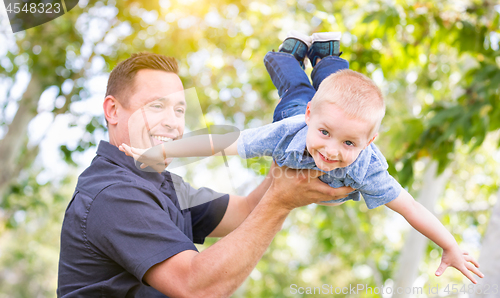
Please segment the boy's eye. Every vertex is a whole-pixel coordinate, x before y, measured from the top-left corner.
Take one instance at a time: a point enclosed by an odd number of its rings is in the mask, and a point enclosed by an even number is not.
[[[345,144],[349,146],[354,146],[355,144],[353,142],[349,141],[345,141]]]
[[[328,136],[329,135],[328,131],[324,130],[320,130],[320,131],[323,135]]]

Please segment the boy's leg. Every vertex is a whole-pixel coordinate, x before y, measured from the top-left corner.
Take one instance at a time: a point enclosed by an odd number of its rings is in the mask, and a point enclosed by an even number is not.
[[[340,42],[341,32],[325,32],[323,33],[314,33],[312,36],[312,44],[308,52],[308,58],[310,59],[311,63],[314,68],[311,74],[311,76],[315,90],[317,90],[321,82],[328,76],[342,69],[348,69],[349,63],[340,57],[341,54],[340,49]]]
[[[321,59],[316,65],[313,70],[311,74],[311,78],[313,82],[314,89],[317,90],[320,84],[325,78],[334,73],[340,70],[349,68],[349,62],[337,56],[328,56]]]
[[[285,118],[300,114],[304,114],[308,103],[315,94],[315,90],[310,83],[308,76],[304,73],[301,63],[306,55],[308,45],[307,40],[302,42],[302,39],[293,36],[286,39],[280,48],[280,52],[269,52],[264,58],[264,63],[273,83],[277,89],[280,97],[280,101],[275,109],[273,118],[273,122],[279,121]]]
[[[280,100],[275,109],[273,117],[273,122],[279,121],[285,118],[301,114],[305,114],[307,104],[312,98],[316,91],[310,83],[309,79],[293,55],[287,53],[275,52],[269,52],[264,59],[265,66],[275,86],[278,90]]]

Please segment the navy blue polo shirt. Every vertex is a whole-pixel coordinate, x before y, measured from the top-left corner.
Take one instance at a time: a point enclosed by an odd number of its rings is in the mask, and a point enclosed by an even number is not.
[[[107,142],[101,140],[96,156],[89,167],[80,175],[74,195],[67,208],[62,228],[57,293],[58,297],[166,297],[153,288],[144,284],[142,280],[146,271],[154,265],[161,262],[178,253],[187,250],[197,250],[193,242],[202,243],[220,222],[226,211],[230,195],[215,192],[207,188],[194,189],[177,175],[167,172],[159,173],[142,171],[136,167],[135,161]],[[190,208],[185,208],[187,202],[206,202]]]

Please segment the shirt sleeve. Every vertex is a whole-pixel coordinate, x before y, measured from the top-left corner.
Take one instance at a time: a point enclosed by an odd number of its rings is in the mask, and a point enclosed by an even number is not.
[[[179,218],[179,214],[169,214],[176,211],[161,205],[154,193],[146,188],[135,185],[121,183],[112,185],[103,190],[92,202],[84,226],[87,246],[98,254],[102,254],[110,258],[141,281],[146,271],[154,265],[163,261],[178,253],[187,250],[198,251],[193,243],[177,226],[171,218]]]
[[[203,244],[206,237],[215,229],[222,219],[226,211],[229,201],[229,195],[227,194],[217,192],[209,188],[203,187],[196,189],[186,182],[178,175],[170,173],[180,206],[181,210],[189,209],[191,218],[193,235],[193,241],[196,243]]]
[[[359,190],[363,197],[368,208],[372,209],[390,202],[398,197],[402,189],[401,185],[389,174],[385,165],[378,160],[375,165],[370,166],[362,186]]]
[[[301,123],[296,121],[296,116],[266,125],[261,127],[249,129],[242,131],[237,146],[239,156],[245,159],[261,156],[274,156],[285,150],[287,145],[294,136],[289,132],[296,126]]]
[[[207,202],[191,208],[191,218],[193,230],[193,239],[195,243],[203,244],[205,239],[218,225],[224,216],[229,202],[229,195],[220,193],[204,187],[197,189],[193,188],[187,183],[188,189],[188,196],[193,199],[202,197],[209,198],[214,198]]]

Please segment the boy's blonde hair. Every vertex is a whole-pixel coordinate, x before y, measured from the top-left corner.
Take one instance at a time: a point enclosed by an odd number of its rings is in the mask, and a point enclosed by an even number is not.
[[[311,112],[325,102],[334,104],[343,110],[349,118],[353,118],[368,121],[374,125],[370,131],[369,138],[373,137],[378,130],[381,122],[385,114],[385,105],[382,93],[372,80],[363,74],[348,69],[344,69],[330,75],[322,81],[315,95],[311,101]]]

